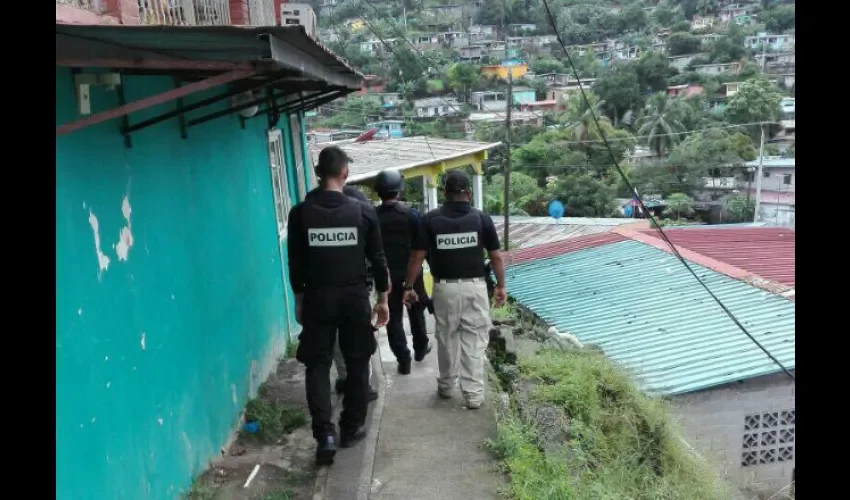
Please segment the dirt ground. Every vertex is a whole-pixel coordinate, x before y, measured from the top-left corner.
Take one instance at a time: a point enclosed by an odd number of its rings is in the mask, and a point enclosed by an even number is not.
[[[261,387],[258,396],[264,408],[285,409],[288,426],[285,432],[241,435],[230,449],[228,455],[217,461],[196,481],[186,498],[190,500],[311,500],[313,496],[317,473],[314,463],[315,442],[308,424],[308,415],[305,395],[303,366],[293,359],[282,359],[277,370]],[[260,469],[247,488],[243,486],[254,468],[259,463]],[[293,431],[289,429],[298,425]]]

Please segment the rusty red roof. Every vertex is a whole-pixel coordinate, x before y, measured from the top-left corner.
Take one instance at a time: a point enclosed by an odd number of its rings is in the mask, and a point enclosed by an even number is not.
[[[628,238],[616,233],[604,233],[588,236],[568,239],[521,249],[511,251],[507,260],[508,264],[517,264],[523,262],[552,257],[561,255],[584,249],[596,247],[612,243],[626,240]]]
[[[736,267],[768,280],[792,287],[795,287],[795,231],[787,228],[767,227],[725,227],[720,225],[685,228],[666,228],[665,233],[675,245]],[[659,237],[655,230],[643,230],[644,234]]]

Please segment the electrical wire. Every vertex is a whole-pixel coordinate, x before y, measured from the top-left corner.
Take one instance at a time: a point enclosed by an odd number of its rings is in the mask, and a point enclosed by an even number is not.
[[[628,187],[633,196],[649,219],[652,225],[658,232],[662,240],[670,247],[672,252],[677,258],[701,285],[711,297],[746,336],[776,364],[791,380],[796,381],[793,373],[753,336],[734,314],[699,276],[682,255],[663,230],[661,226],[645,205],[636,190],[619,164],[589,100],[579,77],[578,72],[564,43],[547,0],[542,0],[548,20],[562,49],[566,56],[567,61],[574,75],[578,80],[579,90],[596,127],[616,169]]]

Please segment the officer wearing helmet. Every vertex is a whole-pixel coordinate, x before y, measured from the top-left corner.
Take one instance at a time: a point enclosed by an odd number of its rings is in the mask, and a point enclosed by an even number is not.
[[[333,362],[336,368],[337,374],[337,379],[335,385],[335,390],[337,394],[344,394],[347,375],[346,367],[344,357],[339,347],[339,340],[338,337],[334,349]],[[343,194],[372,208],[369,198],[354,186],[346,185],[343,189]],[[378,394],[371,384],[371,363],[369,366],[369,385],[367,389],[367,402],[372,402],[378,399]],[[373,281],[371,265],[366,258],[366,283],[369,290],[373,290]],[[308,199],[321,192],[321,188],[317,187],[305,195]]]
[[[337,448],[337,435],[331,403],[330,371],[337,334],[348,372],[342,411],[339,421],[339,446],[346,448],[365,437],[365,423],[367,411],[366,393],[369,359],[378,347],[371,321],[377,315],[377,327],[385,325],[389,318],[387,295],[389,284],[378,219],[374,209],[342,194],[349,171],[347,155],[338,147],[331,146],[321,150],[315,170],[320,180],[320,191],[292,208],[288,221],[289,280],[296,298],[296,318],[303,327],[295,357],[306,366],[306,390],[314,437],[317,441],[316,465],[329,465],[333,463]],[[365,258],[372,263],[378,299],[372,311],[366,280]]]
[[[391,349],[397,360],[399,374],[406,375],[411,372],[411,356],[403,326],[404,307],[403,302],[405,279],[408,273],[408,265],[413,240],[419,232],[419,214],[398,199],[404,190],[404,177],[397,170],[385,170],[379,173],[375,181],[375,189],[383,203],[377,208],[385,252],[392,282],[388,302],[390,317],[387,326],[388,339]],[[432,348],[427,336],[425,317],[425,292],[421,266],[411,284],[423,300],[411,304],[408,310],[408,319],[412,335],[413,357],[417,362],[422,361]]]

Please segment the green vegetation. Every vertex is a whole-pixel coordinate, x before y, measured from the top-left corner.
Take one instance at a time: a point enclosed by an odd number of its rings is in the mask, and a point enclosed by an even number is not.
[[[246,422],[256,421],[260,423],[257,438],[266,442],[275,442],[285,435],[306,424],[307,420],[304,412],[298,409],[294,409],[276,401],[270,401],[258,396],[247,403],[245,410],[245,418]]]
[[[184,498],[187,500],[213,500],[215,493],[215,489],[209,486],[196,481],[192,485],[189,491],[185,494]]]
[[[725,486],[711,470],[687,449],[670,420],[661,401],[646,396],[635,387],[628,374],[599,353],[591,350],[558,351],[544,350],[536,355],[519,360],[519,380],[536,384],[527,396],[534,404],[550,404],[563,410],[568,417],[567,441],[556,450],[545,452],[537,429],[519,417],[515,411],[502,416],[498,424],[498,436],[491,444],[493,451],[499,456],[510,478],[509,495],[515,500],[651,500],[662,499],[725,500],[730,498]]]
[[[746,37],[760,33],[794,34],[795,10],[783,0],[752,4],[749,18],[693,29],[694,16],[717,17],[722,6],[717,0],[552,0],[548,1],[579,77],[596,79],[585,86],[588,103],[576,91],[557,96],[556,109],[538,113],[541,123],[513,125],[511,131],[512,184],[520,183],[505,205],[501,174],[508,154],[504,147],[491,150],[485,165],[485,203],[488,213],[545,216],[548,202],[557,199],[566,205],[566,216],[620,216],[616,199],[632,197],[614,164],[622,166],[640,195],[664,199],[677,192],[700,201],[717,200],[741,214],[740,205],[724,203],[734,188],[705,190],[707,179],[745,176],[744,163],[755,158],[762,127],[753,123],[772,122],[763,128],[768,141],[779,133],[780,98],[795,95],[795,87],[786,88],[781,77],[762,73],[761,56],[774,51],[746,45]],[[541,0],[484,0],[478,9],[463,1],[464,14],[435,13],[432,2],[384,2],[380,9],[367,7],[359,0],[345,0],[319,16],[320,25],[333,28],[338,38],[327,45],[364,73],[377,75],[388,92],[399,92],[400,103],[385,109],[375,95],[355,96],[334,104],[313,123],[317,126],[362,129],[382,118],[404,119],[405,134],[460,139],[468,136],[464,125],[471,125],[473,139],[488,143],[506,140],[505,126],[500,123],[464,122],[467,114],[475,110],[474,91],[506,91],[507,82],[481,74],[481,67],[519,56],[536,75],[555,73],[575,76],[560,45],[548,42],[535,46],[485,50],[480,61],[463,60],[458,43],[431,43],[414,49],[410,43],[421,35],[462,31],[472,23],[492,26],[495,32],[487,37],[503,41],[510,36],[552,35]],[[458,99],[451,116],[432,118],[418,117],[412,101],[445,94]],[[513,83],[534,90],[538,100],[552,100],[552,90],[542,78],[526,77]],[[683,68],[671,67],[668,55],[701,54]],[[737,70],[706,74],[700,64],[740,64]],[[421,201],[421,186],[409,184],[406,191],[409,202]],[[698,205],[680,219],[706,218],[704,206]],[[687,84],[695,86],[676,96],[670,87]],[[379,38],[392,41],[389,48],[379,42],[373,54],[369,47]],[[613,159],[602,142],[603,135],[613,149]],[[346,22],[357,18],[366,21],[365,26]],[[780,153],[769,144],[765,153],[772,155]],[[517,23],[533,25],[520,33]],[[793,147],[783,154],[794,156]]]
[[[296,355],[299,343],[298,338],[294,339],[288,339],[287,342],[285,351],[284,356],[286,358],[294,358]]]

